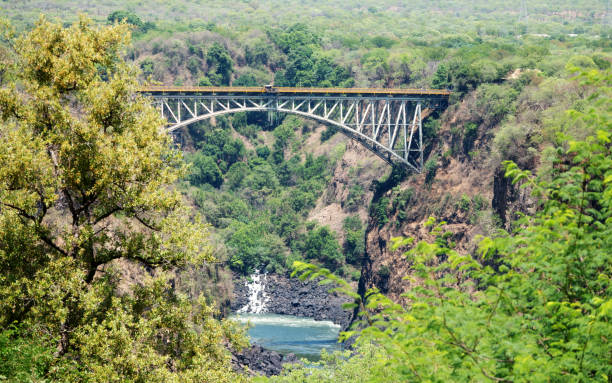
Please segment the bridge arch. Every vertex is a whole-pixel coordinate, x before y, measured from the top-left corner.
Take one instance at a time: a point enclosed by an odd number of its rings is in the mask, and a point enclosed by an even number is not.
[[[390,164],[403,166],[421,173],[423,166],[423,152],[422,119],[435,108],[441,108],[446,104],[450,92],[444,90],[353,88],[349,89],[323,88],[225,87],[171,87],[157,86],[144,88],[139,92],[152,97],[162,116],[168,121],[167,128],[170,132],[193,123],[216,116],[240,112],[277,112],[296,115],[330,126],[338,127],[343,134],[356,141]]]
[[[171,132],[194,123],[212,118],[218,116],[242,112],[277,112],[296,115],[330,126],[341,128],[340,132],[351,139],[356,141],[389,164],[394,165],[399,162],[403,163],[415,171],[420,173],[422,169],[422,164],[418,167],[414,164],[410,162],[405,162],[405,159],[392,150],[375,140],[343,123],[311,113],[306,113],[302,111],[279,109],[270,107],[264,108],[250,107],[252,108],[235,108],[226,110],[222,110],[204,114],[184,120],[180,122],[167,127],[167,132]]]

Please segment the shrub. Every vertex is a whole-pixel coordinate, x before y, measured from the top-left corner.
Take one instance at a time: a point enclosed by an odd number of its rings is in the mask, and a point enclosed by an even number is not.
[[[463,145],[464,153],[469,153],[471,149],[478,134],[478,125],[470,122],[464,125],[464,130]]]
[[[476,102],[476,106],[482,120],[486,125],[491,126],[501,122],[506,115],[513,113],[516,109],[516,104],[515,102],[518,96],[518,91],[507,85],[484,84],[479,88]]]
[[[321,133],[321,137],[320,138],[321,142],[324,142],[328,140],[335,134],[339,131],[339,128],[334,126],[327,126],[325,130]]]
[[[472,199],[472,204],[475,211],[480,211],[486,208],[487,207],[487,203],[485,199],[480,194],[476,194]]]
[[[344,206],[348,211],[353,211],[357,209],[363,202],[363,198],[365,191],[363,187],[359,184],[354,184],[349,187],[349,192],[346,200]]]
[[[456,205],[458,209],[464,212],[466,212],[470,210],[471,204],[471,200],[469,196],[463,193],[460,199],[457,203]]]
[[[365,252],[365,232],[361,221],[358,216],[347,216],[343,222],[343,228],[345,233],[344,252],[347,263],[354,264],[359,264],[361,261]]]
[[[429,185],[430,184],[432,183],[435,177],[438,167],[438,158],[436,154],[429,159],[425,162],[424,166],[425,178],[425,183]]]
[[[193,185],[200,186],[204,184],[210,184],[216,188],[220,187],[223,181],[222,173],[213,158],[198,151],[192,159],[192,166],[189,178],[190,181]]]
[[[307,259],[315,259],[319,261],[327,268],[333,271],[337,269],[342,265],[343,261],[342,253],[340,251],[340,247],[335,237],[329,227],[324,226],[310,230],[307,235],[304,244],[303,251]]]
[[[256,148],[256,152],[258,156],[264,159],[267,159],[271,152],[271,151],[268,146],[262,145],[264,146],[259,146]]]
[[[389,222],[387,207],[389,203],[389,198],[384,197],[373,203],[371,207],[370,214],[374,219],[377,223],[380,228]]]
[[[243,162],[237,162],[232,164],[228,170],[226,174],[227,181],[226,182],[230,189],[236,189],[241,186],[244,179],[250,170],[247,164]]]

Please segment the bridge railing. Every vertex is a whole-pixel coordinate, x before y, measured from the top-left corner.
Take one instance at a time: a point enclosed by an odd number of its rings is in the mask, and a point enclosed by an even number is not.
[[[393,88],[313,88],[287,87],[216,87],[212,86],[208,87],[190,86],[143,86],[138,91],[142,93],[158,94],[162,93],[173,94],[264,94],[296,95],[298,94],[319,95],[403,95],[434,96],[446,98],[450,96],[451,91],[443,89]]]

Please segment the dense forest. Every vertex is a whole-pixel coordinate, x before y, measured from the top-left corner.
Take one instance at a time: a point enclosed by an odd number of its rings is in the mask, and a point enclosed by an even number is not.
[[[3,3],[0,61],[0,379],[12,382],[75,381],[257,381],[290,382],[468,381],[537,382],[612,381],[612,209],[612,12],[607,1],[414,1],[273,1],[54,1],[32,0]],[[426,164],[422,175],[387,165],[337,131],[298,117],[259,112],[230,114],[187,126],[172,135],[163,132],[164,122],[147,99],[134,93],[141,84],[330,87],[436,88],[452,90],[448,108],[434,112],[423,122]],[[323,355],[321,362],[289,366],[277,377],[254,376],[232,367],[232,354],[248,346],[244,328],[227,317],[232,278],[258,272],[320,280],[355,301],[345,306],[359,315],[341,338],[352,345],[347,351]]]

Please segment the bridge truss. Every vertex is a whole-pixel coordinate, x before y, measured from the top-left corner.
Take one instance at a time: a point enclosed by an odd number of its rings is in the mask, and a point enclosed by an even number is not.
[[[389,90],[379,93],[361,91],[358,95],[347,92],[330,94],[330,89],[322,90],[320,94],[280,92],[253,92],[253,88],[247,91],[209,91],[205,88],[189,92],[187,88],[163,88],[162,90],[149,88],[142,91],[152,97],[161,114],[168,122],[167,128],[170,132],[198,121],[225,114],[240,112],[277,112],[298,115],[331,126],[339,127],[342,133],[357,141],[387,162],[393,165],[402,165],[421,173],[423,166],[423,146],[422,119],[434,108],[443,107],[447,95],[431,94],[421,90],[397,94]]]

